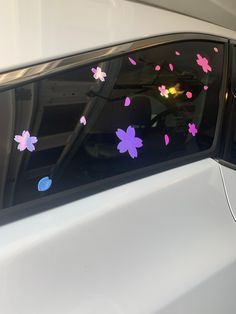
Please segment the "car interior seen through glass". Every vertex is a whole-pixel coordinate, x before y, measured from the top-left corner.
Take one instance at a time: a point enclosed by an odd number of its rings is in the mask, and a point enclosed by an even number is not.
[[[224,45],[220,43],[194,40],[165,44],[145,49],[80,67],[22,85],[0,93],[1,129],[0,180],[1,208],[4,208],[80,186],[89,185],[109,177],[114,177],[138,169],[176,159],[210,149],[214,139],[219,107],[219,92],[222,80]]]

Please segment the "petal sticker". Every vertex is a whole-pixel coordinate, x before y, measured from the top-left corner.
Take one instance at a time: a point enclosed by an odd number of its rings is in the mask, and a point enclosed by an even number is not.
[[[91,70],[94,74],[93,76],[96,80],[99,79],[103,82],[105,81],[105,77],[107,76],[105,72],[102,72],[102,69],[99,67],[95,68],[97,69],[93,68]]]
[[[81,116],[80,121],[81,124],[86,125],[87,122],[85,116]]]
[[[176,50],[175,52],[176,56],[180,56],[180,52]]]
[[[135,158],[138,156],[137,149],[143,146],[142,139],[135,137],[135,130],[133,127],[129,126],[126,131],[122,130],[123,129],[118,129],[116,133],[117,137],[121,140],[117,147],[120,153],[125,153],[127,150],[131,158]]]
[[[14,139],[19,145],[17,147],[18,150],[23,151],[26,149],[31,152],[35,150],[35,148],[34,144],[38,142],[38,141],[37,137],[33,136],[30,136],[30,135],[29,131],[25,131],[25,129],[22,133],[22,135],[15,135]]]
[[[204,57],[203,57],[199,54],[197,54],[197,59],[196,61],[198,65],[202,67],[202,70],[206,73],[208,73],[208,71],[211,72],[212,70],[211,66],[208,64],[208,60]]]
[[[193,98],[192,97],[192,92],[188,91],[186,93],[186,97],[189,99]]]
[[[218,51],[219,51],[217,47],[214,47],[214,52],[218,53]]]
[[[169,67],[172,72],[174,69],[173,64],[169,64]]]
[[[160,71],[161,68],[160,65],[156,65],[155,70],[156,71]]]
[[[203,88],[205,91],[208,90],[208,86],[206,85],[205,84]]]
[[[132,65],[136,65],[137,64],[135,60],[130,57],[128,57],[129,61]]]
[[[126,97],[125,99],[124,106],[126,106],[126,107],[130,105],[131,104],[131,100],[130,97]]]
[[[191,135],[192,133],[192,136],[195,136],[198,131],[198,130],[195,125],[194,123],[189,123],[188,126],[189,127],[188,131]]]
[[[52,184],[52,180],[47,176],[42,178],[41,178],[39,182],[38,183],[38,191],[43,192],[43,191],[47,191],[51,186]]]
[[[166,133],[164,137],[165,143],[166,147],[169,143],[169,137]]]

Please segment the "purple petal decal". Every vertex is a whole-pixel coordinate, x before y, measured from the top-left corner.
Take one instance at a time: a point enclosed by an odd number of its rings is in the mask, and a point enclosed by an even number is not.
[[[129,61],[132,65],[136,65],[137,64],[135,60],[130,57],[128,57]]]
[[[126,97],[125,99],[124,106],[126,106],[126,107],[130,105],[131,101],[130,97]]]

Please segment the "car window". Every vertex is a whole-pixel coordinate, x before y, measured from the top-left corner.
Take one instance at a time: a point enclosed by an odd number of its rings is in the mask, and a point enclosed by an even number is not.
[[[0,157],[1,185],[1,207],[6,207],[78,187],[90,187],[109,178],[116,178],[153,166],[195,155],[204,151],[209,152],[213,147],[219,108],[219,95],[222,79],[224,44],[216,42],[199,41],[193,40],[160,45],[94,63],[31,82],[0,93],[1,127],[1,153]]]

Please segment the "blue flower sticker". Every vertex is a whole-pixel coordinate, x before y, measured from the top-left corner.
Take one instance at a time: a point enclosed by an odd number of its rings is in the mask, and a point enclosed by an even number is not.
[[[50,190],[50,188],[52,184],[52,180],[47,176],[42,178],[41,178],[39,182],[38,183],[38,191],[43,192],[43,191],[47,191],[49,188]]]

